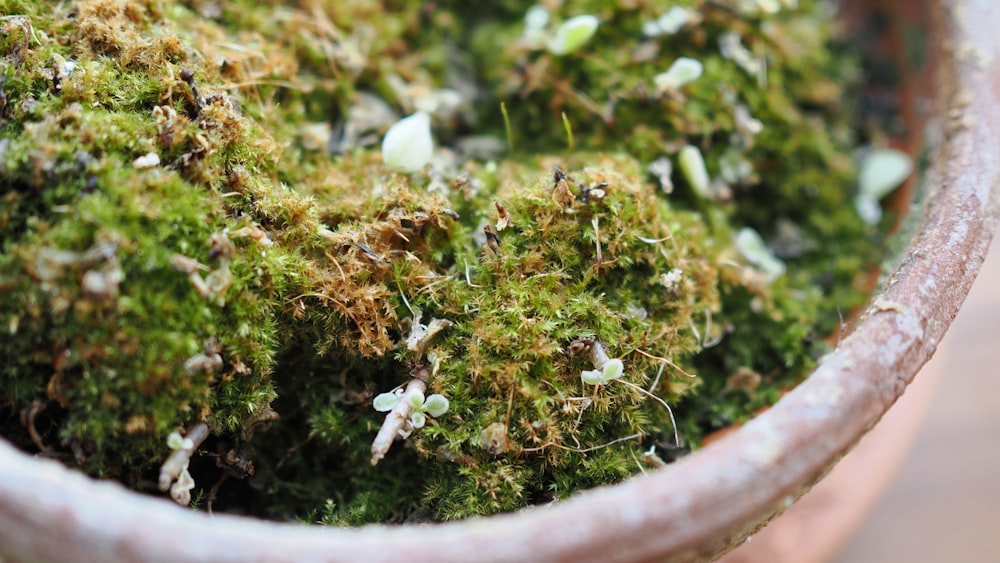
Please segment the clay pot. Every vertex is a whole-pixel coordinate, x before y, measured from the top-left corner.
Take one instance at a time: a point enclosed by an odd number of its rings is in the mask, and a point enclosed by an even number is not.
[[[699,561],[713,559],[736,545],[788,507],[824,475],[890,408],[932,353],[964,299],[981,264],[1000,215],[1000,37],[1000,10],[988,1],[936,0],[925,2],[883,2],[891,12],[926,8],[941,28],[924,46],[938,59],[938,76],[924,96],[936,97],[941,141],[931,149],[932,161],[924,179],[929,191],[919,212],[922,219],[906,254],[854,330],[811,376],[767,412],[708,447],[657,472],[614,486],[590,491],[563,502],[495,517],[433,526],[369,527],[353,530],[298,526],[220,515],[213,517],[131,492],[114,483],[95,481],[51,461],[31,458],[0,441],[0,559],[58,561],[353,561]]]

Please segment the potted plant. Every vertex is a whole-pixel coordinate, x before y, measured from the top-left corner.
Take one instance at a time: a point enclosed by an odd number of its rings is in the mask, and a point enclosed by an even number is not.
[[[969,27],[988,20],[963,11],[943,27],[942,72],[949,78],[941,96],[953,110],[946,137],[928,174],[933,189],[926,201],[922,228],[900,268],[891,276],[858,325],[812,375],[767,412],[719,442],[643,478],[599,489],[554,505],[491,518],[432,527],[368,527],[355,530],[319,530],[219,516],[212,519],[123,491],[115,485],[90,481],[49,462],[30,460],[2,445],[7,468],[0,503],[5,533],[4,549],[9,556],[48,559],[88,556],[96,560],[115,556],[214,560],[278,557],[297,559],[391,559],[402,557],[466,560],[569,559],[583,557],[640,560],[669,556],[679,561],[710,558],[728,549],[787,506],[823,474],[888,408],[930,353],[965,294],[996,224],[996,198],[986,187],[996,180],[996,164],[981,150],[995,139],[992,90],[977,87],[990,77],[979,69],[993,50],[989,38],[971,34]],[[233,242],[214,237],[209,267],[174,257],[170,260],[208,302],[225,300],[232,280]],[[87,290],[97,298],[118,291],[112,250],[96,245],[93,256],[46,253],[34,264],[36,278],[90,259],[82,268]],[[428,379],[416,371],[400,397],[386,396],[379,404],[407,419],[413,428],[423,427],[414,414],[442,416],[448,405],[423,393]],[[622,369],[620,360],[600,356],[602,336],[580,344],[596,366],[583,372],[583,381],[611,389]],[[189,111],[195,116],[233,106],[228,99],[206,99],[197,93],[197,76],[186,72],[178,77],[191,91]],[[424,356],[438,327],[412,310],[409,335],[415,354]],[[602,199],[600,178],[559,197],[560,173],[556,173],[553,201],[570,209],[582,195]],[[378,267],[384,258],[365,241],[340,239],[332,230],[323,236]],[[249,201],[261,206],[273,205],[240,170],[227,170],[234,192],[250,193]],[[217,341],[192,357],[191,371],[213,373],[220,361]],[[213,173],[208,156],[185,152],[171,155],[194,176]],[[196,426],[172,441],[182,465],[205,430]],[[172,126],[184,119],[161,108],[159,139],[200,132]],[[239,449],[219,452],[220,463],[233,472],[248,471]],[[696,191],[701,185],[696,156],[684,157],[685,179]],[[241,420],[250,435],[274,416],[262,409],[252,421]],[[248,225],[242,234],[267,251],[268,235]],[[160,157],[152,151],[133,160],[134,169],[153,168]],[[71,541],[51,546],[44,541],[44,531],[56,527]],[[68,66],[56,58],[51,75],[54,89],[62,82]],[[402,218],[396,230],[413,228],[414,220],[443,221],[409,214]],[[406,168],[420,157],[404,151],[393,164]],[[488,228],[484,243],[499,255],[497,232]],[[484,435],[484,449],[501,450],[504,441]],[[96,35],[91,48],[108,50],[108,37]],[[359,346],[378,347],[381,341],[377,330]],[[576,40],[566,38],[550,51],[555,55]],[[276,204],[272,212],[294,214],[298,209]],[[59,379],[53,378],[51,396],[62,397]],[[166,40],[159,48],[172,57],[176,48]],[[60,124],[71,124],[80,117],[66,114]],[[497,205],[497,231],[506,212]],[[76,545],[73,555],[61,551],[62,545]],[[373,459],[386,453],[373,446]],[[569,143],[573,143],[572,126],[567,125]],[[136,428],[153,422],[136,420]],[[238,363],[230,356],[227,368]]]

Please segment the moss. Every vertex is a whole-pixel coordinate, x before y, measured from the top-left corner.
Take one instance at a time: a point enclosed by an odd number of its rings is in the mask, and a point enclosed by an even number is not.
[[[864,299],[866,265],[877,261],[878,235],[851,208],[855,135],[847,87],[854,78],[854,60],[831,47],[832,24],[816,1],[769,16],[741,13],[738,2],[685,2],[699,18],[673,36],[644,37],[642,26],[661,14],[646,3],[571,1],[553,4],[553,26],[575,14],[596,14],[602,25],[581,51],[559,57],[523,39],[525,2],[498,2],[471,12],[465,3],[384,3],[90,0],[63,4],[2,0],[0,56],[0,324],[9,334],[0,344],[0,401],[8,418],[25,414],[17,440],[84,469],[140,487],[169,453],[167,434],[207,422],[213,433],[190,466],[206,503],[276,518],[296,517],[337,524],[455,518],[512,510],[627,478],[647,464],[687,453],[712,431],[747,419],[808,373],[842,311]],[[407,176],[386,169],[374,145],[390,124],[428,99],[459,101],[434,113],[435,136],[443,145],[429,169]],[[372,408],[373,398],[417,378],[451,403],[372,467],[371,443],[384,417]],[[789,268],[775,281],[749,264],[734,245],[735,231],[748,225],[761,233]],[[695,192],[682,174],[655,167],[687,145],[699,147],[714,182],[706,195]],[[657,91],[652,79],[680,55],[701,60],[705,74],[679,91]],[[624,364],[623,377],[590,386],[580,376],[602,362],[598,348]],[[732,33],[765,66],[751,73],[718,47]],[[500,103],[508,109],[514,152],[501,160],[505,130]]]

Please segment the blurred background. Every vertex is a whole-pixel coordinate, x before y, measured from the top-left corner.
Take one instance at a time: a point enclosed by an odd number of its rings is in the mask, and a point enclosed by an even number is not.
[[[729,563],[1000,563],[1000,238],[994,244],[968,298],[934,356],[877,426],[815,487],[779,518],[719,562]]]
[[[914,443],[885,492],[830,563],[935,563],[939,562],[1000,563],[1000,239],[995,239],[987,260],[971,292],[934,358],[917,377],[912,391],[925,395],[927,413],[917,432]],[[921,376],[933,372],[926,382]]]

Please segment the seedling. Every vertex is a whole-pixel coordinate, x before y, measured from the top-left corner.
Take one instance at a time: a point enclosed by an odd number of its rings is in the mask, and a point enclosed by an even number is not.
[[[433,154],[433,139],[431,135],[430,117],[426,112],[419,111],[391,125],[382,142],[382,155],[384,163],[388,166],[407,172],[415,172],[425,167],[430,161]]]

